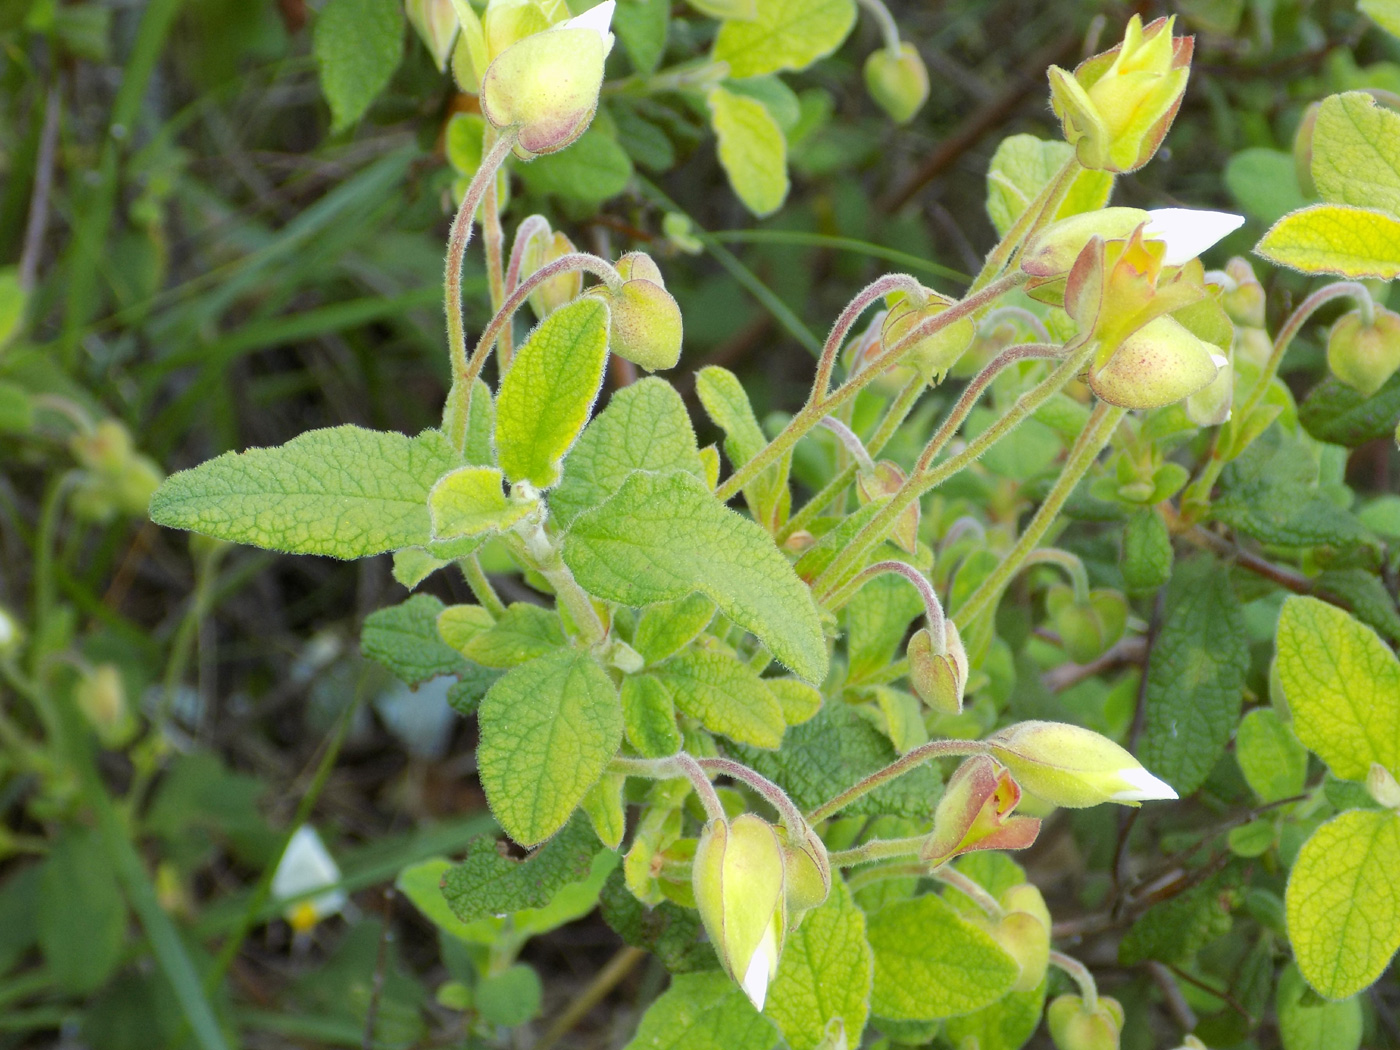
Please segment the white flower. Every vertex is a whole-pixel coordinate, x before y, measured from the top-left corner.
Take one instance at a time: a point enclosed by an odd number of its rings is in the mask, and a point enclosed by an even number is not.
[[[1178,799],[1178,794],[1172,787],[1140,766],[1120,769],[1117,773],[1118,778],[1129,786],[1112,794],[1109,800],[1119,802],[1136,802],[1163,799]]]
[[[602,37],[605,56],[611,51],[615,39],[610,30],[610,25],[616,5],[614,0],[603,0],[605,1],[576,16],[554,26],[550,29],[593,29]]]
[[[4,652],[18,641],[18,628],[14,620],[8,612],[0,607],[0,653]]]
[[[1144,238],[1165,241],[1166,254],[1163,260],[1163,266],[1180,266],[1197,257],[1244,223],[1244,217],[1230,213],[1196,209],[1167,208],[1148,211],[1149,218],[1143,233]]]
[[[343,890],[335,888],[341,879],[341,872],[314,828],[303,824],[292,836],[274,874],[271,889],[273,897],[280,901],[290,901],[323,889],[327,891],[298,902],[287,908],[286,917],[298,933],[308,930],[319,921],[337,913],[346,905],[347,897]]]
[[[778,952],[775,924],[770,923],[752,956],[742,982],[743,989],[758,1012],[763,1010],[768,984],[776,972]]]

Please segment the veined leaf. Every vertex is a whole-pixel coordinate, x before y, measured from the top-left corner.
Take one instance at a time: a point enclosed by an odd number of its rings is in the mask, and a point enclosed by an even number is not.
[[[683,652],[649,669],[642,677],[650,678],[662,689],[676,709],[696,719],[707,729],[741,743],[773,750],[780,745],[786,727],[779,702],[760,677],[744,663],[723,652],[691,649]]]
[[[945,1023],[944,1030],[949,1042],[958,1047],[968,1045],[968,1039],[975,1039],[978,1050],[1018,1050],[1030,1040],[1041,1020],[1046,996],[1047,982],[1043,980],[1037,988],[1024,992],[1012,991],[996,1002],[975,1012],[950,1018]]]
[[[413,438],[348,426],[309,431],[278,447],[226,454],[166,479],[152,499],[150,513],[156,524],[198,532],[215,538],[293,553],[327,555],[345,560],[413,546],[427,546],[432,542],[427,493],[442,475],[463,464],[442,433],[430,429]]]
[[[1318,204],[1286,215],[1269,230],[1255,248],[1257,253],[1278,264],[1309,273],[1329,273],[1354,278],[1372,278],[1390,280],[1400,275],[1400,218],[1381,210],[1337,204]]]
[[[753,19],[723,21],[716,39],[712,55],[714,60],[728,62],[731,77],[741,79],[789,69],[800,70],[834,51],[847,38],[855,19],[855,0],[755,0]]]
[[[702,481],[687,472],[670,471],[663,473],[633,472],[613,497],[577,518],[565,541],[564,558],[582,587],[597,597],[636,606],[681,599],[698,590],[711,598],[736,624],[758,637],[781,662],[809,681],[821,681],[827,670],[826,646],[812,596],[764,530],[718,502]]]
[[[589,654],[570,650],[559,650],[515,668],[494,684],[483,699],[479,711],[480,739],[478,762],[481,781],[495,816],[512,839],[527,846],[541,842],[563,826],[585,794],[599,778],[621,743],[623,727],[619,696],[608,675]]]
[[[1281,971],[1277,984],[1275,1001],[1280,1041],[1284,1050],[1359,1050],[1364,1033],[1364,1019],[1360,1002],[1354,997],[1332,1002],[1318,1001],[1316,997],[1307,995],[1307,987],[1296,965],[1291,963]]]
[[[1074,152],[1074,148],[1062,141],[1041,139],[1029,134],[1016,134],[1003,139],[994,153],[988,169],[986,210],[999,234],[1004,235],[1029,204],[1055,176]],[[1056,213],[1056,219],[1102,208],[1107,202],[1113,186],[1113,174],[1081,168],[1068,195]]]
[[[789,190],[785,137],[777,122],[762,103],[755,99],[716,87],[706,95],[718,141],[718,156],[734,191],[751,213],[761,217],[771,214],[781,206]],[[725,23],[729,25],[748,23]]]
[[[403,53],[404,14],[399,0],[328,0],[316,18],[313,33],[313,48],[320,74],[321,87],[332,111],[332,134],[339,133],[357,122],[371,103],[388,84],[399,64]]]
[[[585,817],[579,815],[539,850],[524,860],[516,860],[501,854],[498,840],[491,836],[480,836],[469,843],[462,861],[440,876],[441,892],[453,914],[463,924],[491,916],[515,913],[525,909],[543,909],[562,887],[587,880],[600,846]]]
[[[716,611],[715,603],[703,594],[697,593],[676,601],[649,605],[639,616],[632,644],[648,663],[656,663],[674,654],[695,639],[713,619]]]
[[[522,601],[510,605],[499,619],[483,630],[472,633],[469,637],[459,634],[460,648],[464,655],[486,667],[499,669],[512,668],[533,660],[565,645],[566,641],[559,615],[553,610]]]
[[[447,644],[438,633],[437,620],[444,610],[443,604],[434,596],[419,594],[398,605],[379,610],[367,617],[362,628],[361,639],[362,652],[387,668],[410,687],[439,676],[458,673],[467,669],[467,662],[457,650]]]
[[[503,478],[501,471],[493,467],[466,466],[444,475],[429,492],[429,508],[435,539],[444,540],[503,531],[526,516],[532,509],[531,502],[511,502],[502,490]]]
[[[770,1050],[779,1040],[773,1025],[755,1010],[739,987],[721,971],[676,975],[668,990],[651,1004],[642,1018],[635,1037],[623,1050]]]
[[[761,452],[767,442],[741,381],[730,371],[718,366],[709,366],[700,370],[696,377],[696,393],[710,419],[725,432],[724,449],[733,469],[738,469]],[[787,482],[791,456],[785,456],[762,472],[744,490],[745,499],[756,521],[776,525],[787,516],[791,497]]]
[[[1312,139],[1312,176],[1322,197],[1329,202],[1383,210],[1400,215],[1400,115],[1378,105],[1372,96],[1364,92],[1352,91],[1324,98],[1318,111]]]
[[[1288,726],[1271,707],[1261,707],[1250,711],[1241,722],[1236,733],[1235,756],[1247,783],[1263,802],[1271,803],[1300,794],[1305,786],[1308,759],[1306,751]]]

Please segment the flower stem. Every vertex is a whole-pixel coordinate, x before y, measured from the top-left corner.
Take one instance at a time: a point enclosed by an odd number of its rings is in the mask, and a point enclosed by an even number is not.
[[[874,471],[875,465],[870,454],[856,434],[845,423],[833,416],[826,416],[821,420],[820,425],[834,434],[853,457],[858,469],[867,473]]]
[[[900,51],[900,38],[897,25],[888,8],[879,0],[858,0],[861,6],[865,8],[872,16],[879,28],[886,50],[898,55]]]
[[[700,767],[708,773],[724,775],[743,782],[755,790],[778,811],[783,823],[797,842],[807,826],[802,813],[779,786],[755,771],[737,762],[721,758],[700,758],[695,760]]]
[[[928,629],[933,642],[935,655],[946,655],[946,633],[944,611],[932,583],[917,568],[902,561],[889,560],[875,563],[860,572],[827,603],[828,607],[834,609],[841,607],[855,595],[865,583],[879,575],[888,573],[900,576],[909,581],[919,593],[924,604]]]
[[[814,824],[827,819],[848,805],[884,784],[933,758],[969,756],[986,753],[986,745],[979,741],[949,740],[940,740],[927,743],[911,750],[882,769],[871,774],[807,814],[807,822]]]
[[[504,235],[501,222],[498,182],[494,171],[487,183],[482,203],[483,219],[483,237],[487,268],[489,292],[493,310],[499,310],[506,296],[503,259]],[[503,369],[507,366],[513,352],[511,333],[508,327],[499,333],[499,350]],[[488,152],[500,133],[488,123],[485,133],[484,149]]]
[[[873,861],[910,857],[917,857],[928,839],[927,835],[887,839],[874,839],[854,848],[829,853],[829,859],[832,867],[851,867]]]
[[[689,779],[710,820],[725,820],[726,815],[717,793],[704,770],[694,757],[684,752],[679,752],[675,755],[657,759],[620,756],[614,758],[609,765],[609,771],[656,780],[668,780],[678,776],[683,776]]]
[[[494,588],[481,565],[477,553],[474,552],[458,560],[458,565],[477,602],[491,614],[493,618],[498,619],[505,613],[506,607]]]
[[[1072,553],[1061,548],[1047,547],[1031,551],[1025,558],[1020,566],[1022,570],[1041,564],[1055,565],[1063,570],[1069,579],[1073,588],[1075,603],[1083,605],[1089,601],[1090,587],[1086,569],[1081,559]]]
[[[1005,910],[992,894],[975,881],[956,869],[945,864],[931,871],[931,876],[970,898],[994,921],[999,919],[1005,914]]]
[[[969,291],[974,292],[986,286],[1000,275],[1015,254],[1033,234],[1049,223],[1066,197],[1081,169],[1077,157],[1072,155],[1060,170],[1025,209],[989,255],[982,269],[972,282]]]
[[[1097,1009],[1098,990],[1092,974],[1082,963],[1072,957],[1060,952],[1052,950],[1049,954],[1049,961],[1070,976],[1079,987],[1084,1011],[1090,1014]]]

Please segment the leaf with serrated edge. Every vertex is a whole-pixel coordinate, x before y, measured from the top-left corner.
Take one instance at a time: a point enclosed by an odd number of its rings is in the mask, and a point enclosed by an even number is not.
[[[563,649],[517,667],[492,686],[483,699],[479,712],[480,742],[477,755],[480,778],[495,817],[512,838],[526,846],[541,842],[561,827],[605,769],[621,743],[623,728],[619,697],[606,671],[587,654]]]
[[[1276,670],[1293,717],[1293,729],[1301,743],[1316,753],[1339,778],[1363,781],[1374,761],[1394,773],[1400,772],[1400,662],[1373,630],[1339,609],[1312,597],[1292,596],[1285,601],[1278,624]]]
[[[779,1039],[773,1025],[755,1010],[740,988],[723,973],[708,972],[675,976],[668,990],[651,1004],[642,1018],[635,1036],[623,1050],[770,1050]]]
[[[601,599],[637,606],[676,600],[698,591],[712,598],[731,620],[760,639],[780,661],[808,681],[821,682],[827,671],[827,650],[816,609],[809,592],[767,533],[759,526],[720,504],[700,480],[684,472],[638,472],[631,475],[611,500],[577,518],[565,541],[563,556],[582,588]]]
[[[740,79],[791,69],[800,70],[835,50],[847,38],[855,19],[855,3],[851,0],[756,0],[754,18],[722,22],[711,57],[729,63],[729,77]]]
[[[677,710],[695,719],[710,731],[756,747],[772,749],[780,745],[785,727],[781,705],[759,676],[744,663],[724,653],[715,651],[687,650],[653,667],[646,673],[665,693]]]
[[[1349,810],[1318,828],[1300,850],[1289,877],[1285,898],[1289,940],[1302,975],[1324,997],[1340,1000],[1364,989],[1378,978],[1400,946],[1400,844],[1400,814],[1390,811]]]
[[[462,861],[441,876],[442,893],[455,916],[465,924],[484,918],[514,913],[526,908],[544,908],[560,888],[587,879],[600,846],[587,819],[580,813],[544,846],[523,860],[511,859],[500,850],[501,843],[492,836],[479,836],[469,843]]]
[[[429,494],[429,508],[435,540],[447,540],[467,536],[504,531],[531,512],[531,502],[510,502],[502,490],[503,476],[500,470],[492,467],[466,466],[444,475],[433,487]]]
[[[457,673],[466,668],[466,662],[459,652],[444,642],[438,632],[437,621],[444,607],[436,597],[419,594],[398,605],[379,610],[366,618],[361,635],[362,652],[391,671],[408,685],[414,686],[439,676]]]
[[[1325,273],[1354,278],[1393,279],[1400,275],[1400,218],[1381,210],[1337,204],[1318,204],[1286,215],[1268,231],[1255,248],[1257,253],[1275,263],[1308,273]]]
[[[167,478],[151,501],[150,514],[154,523],[274,550],[351,559],[432,542],[427,502],[428,492],[442,475],[461,465],[461,459],[441,433],[431,429],[413,438],[348,426],[309,431],[278,447],[228,453]]]
[[[565,638],[558,614],[552,610],[528,603],[521,602],[511,604],[492,625],[464,640],[461,649],[465,656],[486,667],[501,669],[512,668],[564,646]]]
[[[822,905],[804,914],[801,925],[789,934],[780,958],[778,969],[768,993],[765,1015],[775,1022],[791,1050],[816,1050],[825,1036],[829,1020],[840,1019],[850,1046],[858,1046],[868,1015],[874,962],[866,936],[866,921],[841,877],[833,878],[830,895]]]
[[[496,407],[495,441],[500,465],[511,482],[528,481],[542,490],[559,482],[561,462],[583,428],[601,386],[607,353],[609,308],[597,297],[583,297],[556,309],[535,328],[516,355],[502,380]]]
[[[1009,991],[1020,973],[1016,963],[989,934],[966,921],[937,896],[931,894],[886,905],[868,918],[868,939],[874,953],[874,981],[870,1009],[875,1016],[901,1020],[933,1020],[971,1012],[996,1001]]]

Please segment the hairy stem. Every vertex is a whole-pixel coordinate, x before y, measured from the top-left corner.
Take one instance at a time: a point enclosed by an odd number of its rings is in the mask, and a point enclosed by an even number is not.
[[[668,780],[678,776],[684,776],[690,781],[710,820],[726,820],[726,815],[717,793],[704,770],[694,757],[684,752],[679,752],[675,755],[657,759],[638,758],[623,756],[615,757],[610,764],[610,771],[630,776],[637,776],[655,780]]]
[[[931,871],[931,876],[965,895],[975,902],[991,920],[998,920],[1005,914],[1005,910],[992,894],[975,881],[956,869],[945,864]]]
[[[1081,169],[1077,157],[1071,156],[1060,170],[1025,209],[988,257],[981,271],[975,278],[969,290],[974,292],[986,286],[1000,275],[1017,251],[1037,232],[1051,221],[1066,197]]]
[[[708,773],[724,775],[747,784],[757,792],[777,810],[783,823],[795,839],[805,832],[806,822],[800,811],[785,792],[775,783],[738,762],[721,758],[698,758],[696,763]]]
[[[457,561],[462,574],[478,603],[490,613],[494,619],[499,619],[506,612],[506,605],[498,595],[482,567],[478,555],[474,552]]]
[[[814,824],[829,818],[848,805],[884,784],[933,758],[969,756],[986,753],[986,745],[979,741],[941,740],[927,743],[911,750],[882,769],[871,774],[815,809],[807,815],[808,822]]]
[[[1072,957],[1060,952],[1052,950],[1049,955],[1049,961],[1062,970],[1074,980],[1079,988],[1084,1011],[1093,1012],[1098,1006],[1098,993],[1096,983],[1089,970],[1080,962]]]
[[[826,416],[821,420],[820,425],[834,434],[854,459],[858,469],[868,473],[876,468],[870,454],[858,436],[843,422],[833,416]]]
[[[877,24],[886,49],[895,54],[899,54],[901,42],[896,22],[887,7],[879,0],[858,0],[861,6],[869,12]]]
[[[1089,601],[1090,593],[1089,581],[1085,567],[1081,559],[1072,553],[1059,548],[1048,547],[1034,550],[1027,555],[1020,566],[1022,570],[1041,564],[1053,565],[1063,570],[1073,586],[1075,602],[1082,605]]]
[[[851,867],[873,861],[911,857],[917,857],[927,841],[928,835],[915,836],[887,839],[874,839],[859,846],[846,850],[830,852],[829,859],[832,867]]]

